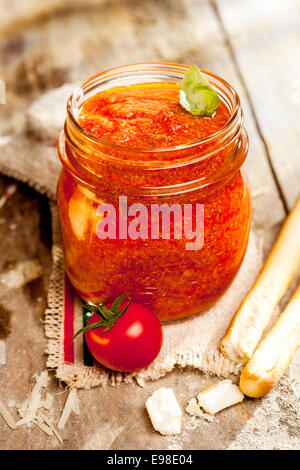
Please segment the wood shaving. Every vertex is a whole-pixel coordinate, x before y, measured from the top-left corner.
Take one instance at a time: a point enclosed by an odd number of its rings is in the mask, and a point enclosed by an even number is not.
[[[0,413],[7,424],[11,429],[15,429],[16,428],[16,424],[15,421],[9,412],[1,401],[0,402]]]
[[[46,424],[45,424],[43,419],[39,416],[37,416],[33,421],[40,429],[48,435],[51,436],[53,435],[53,432],[51,428]]]
[[[0,401],[0,413],[3,417],[9,427],[14,430],[20,428],[20,426],[27,427],[33,424],[50,437],[55,435],[60,444],[63,444],[63,439],[53,424],[53,414],[52,416],[54,396],[48,392],[42,390],[47,388],[49,379],[48,372],[44,371],[40,374],[35,374],[34,376],[36,383],[31,392],[22,404],[16,404],[15,401],[10,400],[9,405],[11,407],[15,407],[21,419],[16,422],[4,405]],[[78,414],[80,413],[79,404],[79,400],[77,394],[73,392],[71,396],[72,411]],[[45,395],[44,400],[42,395]],[[46,412],[47,416],[43,413]]]
[[[25,409],[24,417],[16,423],[17,427],[27,424],[31,423],[36,418],[36,414],[41,405],[41,389],[46,387],[48,383],[48,371],[43,371],[38,377],[35,385],[31,393],[26,410]]]
[[[55,428],[53,425],[53,424],[48,417],[43,416],[43,418],[45,422],[53,432],[54,434],[57,438],[61,445],[63,443],[63,439],[59,433]]]
[[[54,398],[52,394],[51,396],[51,394],[47,392],[46,398],[43,404],[43,408],[44,408],[49,411],[52,409]]]
[[[18,413],[21,417],[22,419],[25,415],[25,413],[28,406],[29,398],[28,396],[25,401],[21,404],[17,405],[16,406]]]
[[[75,414],[78,415],[80,414],[80,408],[78,396],[76,391],[73,407],[73,409],[72,409]]]
[[[13,184],[9,186],[4,194],[0,199],[0,209],[4,206],[11,196],[15,193],[17,189],[17,185],[15,184]]]
[[[76,388],[71,388],[65,404],[65,406],[62,413],[59,421],[58,426],[59,429],[63,429],[69,418],[72,411],[76,414],[79,414],[79,406]]]
[[[4,341],[0,340],[0,365],[5,365],[6,363],[6,346]]]

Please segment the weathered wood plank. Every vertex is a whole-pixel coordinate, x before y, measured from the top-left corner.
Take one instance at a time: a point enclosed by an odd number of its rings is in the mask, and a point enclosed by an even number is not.
[[[258,0],[245,0],[241,2],[237,0],[216,0],[217,6],[233,47],[240,70],[251,97],[259,125],[264,136],[270,157],[289,208],[291,209],[300,191],[300,151],[299,147],[300,137],[300,46],[300,2],[292,0],[265,2]]]
[[[111,0],[43,0],[42,2],[39,0],[28,0],[24,1],[16,0],[1,0],[0,7],[0,36],[14,35],[17,28],[21,28],[30,25],[35,22],[41,22],[45,20],[50,16],[57,15],[71,8],[72,10],[85,8],[88,6],[97,6]]]
[[[6,112],[7,129],[16,127],[28,103],[45,89],[58,85],[67,78],[74,80],[81,79],[104,68],[134,61],[161,60],[195,63],[225,77],[235,86],[242,98],[251,144],[247,165],[251,186],[254,191],[262,190],[261,195],[254,198],[254,220],[257,231],[262,231],[265,240],[274,238],[278,224],[285,215],[269,167],[264,147],[258,134],[248,101],[219,24],[208,0],[164,0],[145,0],[121,1],[117,0],[86,11],[66,11],[59,15],[44,18],[43,23],[33,22],[23,22],[23,27],[1,43],[0,47],[6,54],[5,79],[9,86],[8,104],[0,108],[3,117]],[[79,392],[82,402],[80,418],[72,416],[63,434],[66,439],[62,448],[77,449],[81,448],[94,449],[111,448],[115,449],[154,448],[159,449],[178,448],[187,449],[196,448],[211,449],[226,448],[252,414],[257,405],[257,401],[250,401],[221,413],[210,426],[200,421],[193,425],[185,415],[184,433],[178,438],[165,438],[153,432],[144,409],[145,399],[160,386],[173,386],[183,409],[188,399],[214,380],[190,371],[175,371],[156,383],[149,384],[144,389],[123,385],[114,389],[99,389]],[[27,289],[16,293],[13,303],[13,331],[7,340],[9,352],[8,365],[0,371],[4,395],[20,401],[29,391],[34,371],[43,369],[45,363],[42,353],[45,343],[39,317],[41,310],[36,301],[36,289],[31,291],[33,298],[29,300]],[[57,448],[57,442],[33,428],[29,434],[27,430],[9,431],[0,419],[0,448]],[[22,245],[19,250],[5,249],[0,256],[2,267],[14,255],[18,260],[37,249],[42,250],[44,245],[37,240],[38,234],[36,223],[24,224],[21,218],[14,240]],[[5,225],[21,211],[23,202],[13,200],[3,217]],[[57,395],[56,416],[57,420],[65,398],[65,394]],[[24,304],[28,310],[26,336],[20,333],[24,320]],[[30,214],[38,218],[41,211],[37,207],[33,207]],[[8,232],[0,227],[0,241],[4,240]],[[59,393],[59,387],[53,380],[52,392]],[[26,350],[26,361],[21,360]],[[45,291],[41,295],[45,301]]]
[[[253,221],[257,232],[264,236],[264,247],[267,251],[278,229],[276,225],[282,221],[285,216],[285,212],[272,175],[263,143],[257,130],[255,121],[247,95],[247,91],[241,81],[227,44],[226,39],[223,35],[218,21],[210,2],[199,2],[195,0],[188,0],[186,4],[195,33],[195,38],[198,49],[191,56],[182,58],[189,62],[193,62],[222,76],[234,86],[240,96],[245,116],[245,125],[248,132],[250,141],[249,154],[246,161],[246,167],[253,196]]]
[[[0,126],[5,134],[13,129],[22,130],[24,123],[24,113],[27,106],[41,93],[48,89],[56,87],[67,81],[79,81],[104,69],[132,62],[159,60],[176,61],[177,57],[182,56],[194,47],[193,30],[189,20],[186,16],[184,4],[179,0],[152,1],[144,0],[116,0],[105,2],[81,2],[82,8],[65,9],[58,14],[49,15],[41,22],[24,23],[22,27],[16,28],[13,36],[4,36],[0,42],[0,76],[7,84],[7,105],[0,107]]]
[[[208,1],[185,0],[179,1],[166,0],[165,2],[140,0],[122,1],[117,0],[112,3],[106,3],[97,7],[87,5],[86,9],[67,10],[58,15],[51,16],[41,23],[34,22],[31,27],[25,25],[11,38],[2,41],[3,56],[5,61],[4,76],[9,94],[2,126],[3,130],[8,132],[10,124],[7,118],[7,110],[14,118],[13,126],[20,130],[23,125],[24,108],[34,97],[45,89],[56,86],[67,80],[80,80],[105,68],[135,61],[162,60],[196,63],[225,77],[235,86],[241,96],[246,118],[246,126],[250,136],[250,152],[246,164],[253,193],[258,195],[254,200],[254,224],[260,230],[276,225],[284,215],[262,143],[257,131],[246,94],[238,75],[218,23]],[[4,112],[3,105],[0,109],[0,119]]]

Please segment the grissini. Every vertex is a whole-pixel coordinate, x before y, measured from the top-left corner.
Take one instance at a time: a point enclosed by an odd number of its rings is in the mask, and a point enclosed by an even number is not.
[[[271,316],[276,306],[285,292],[300,265],[300,197],[296,202],[295,206],[287,218],[273,247],[254,285],[237,311],[221,344],[221,351],[224,356],[236,362],[241,362],[245,363],[249,360],[253,353],[265,328],[269,322]]]
[[[295,352],[300,346],[300,285],[286,308],[270,331],[261,343],[244,369],[241,375],[240,382],[240,387],[244,394],[251,397],[261,397],[268,393],[272,388],[281,378],[290,363]]]

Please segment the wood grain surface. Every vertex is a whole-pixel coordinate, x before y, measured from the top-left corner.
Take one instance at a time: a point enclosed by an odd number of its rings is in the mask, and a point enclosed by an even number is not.
[[[300,190],[299,124],[300,120],[300,2],[295,0],[176,0],[44,1],[31,0],[27,2],[0,0],[0,78],[7,83],[7,104],[0,106],[0,128],[3,135],[22,131],[24,127],[24,112],[30,103],[45,91],[68,81],[78,81],[109,67],[132,62],[153,61],[172,61],[198,65],[224,77],[235,87],[241,98],[251,145],[246,164],[253,197],[253,226],[267,254],[287,213],[291,208]],[[215,381],[195,371],[176,370],[164,378],[143,388],[132,385],[122,385],[114,388],[80,391],[81,413],[78,418],[73,414],[63,433],[65,449],[173,449],[224,449],[229,447],[261,401],[250,400],[222,412],[209,424],[200,420],[193,424],[186,418],[181,439],[165,438],[153,432],[144,407],[145,399],[160,386],[173,386],[182,408],[200,389]],[[24,399],[32,386],[34,373],[45,368],[45,341],[42,324],[50,269],[50,231],[47,201],[21,184],[18,191],[0,211],[0,271],[21,260],[39,257],[45,270],[43,278],[0,299],[0,320],[3,308],[9,311],[11,333],[6,339],[8,358],[6,366],[0,366],[1,399],[7,404],[11,400],[18,402]],[[0,418],[0,449],[52,449],[60,447],[57,440],[46,436],[34,426],[28,430],[10,431]],[[57,419],[66,397],[65,389],[52,378],[51,389],[55,396],[55,411]],[[0,178],[0,197],[11,183],[8,179]]]

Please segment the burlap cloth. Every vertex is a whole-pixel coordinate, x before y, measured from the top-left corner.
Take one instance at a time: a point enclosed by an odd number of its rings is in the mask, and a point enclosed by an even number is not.
[[[49,198],[52,220],[52,258],[53,264],[49,287],[48,300],[45,323],[45,332],[48,339],[48,367],[56,369],[57,378],[69,384],[73,383],[79,388],[87,388],[121,381],[130,382],[134,376],[139,380],[155,380],[172,370],[175,366],[196,368],[203,372],[225,377],[232,373],[238,373],[240,367],[223,357],[219,350],[219,344],[235,311],[256,278],[262,263],[262,255],[257,246],[253,233],[251,234],[246,256],[238,274],[231,286],[216,305],[198,316],[164,325],[164,343],[160,354],[151,365],[135,374],[120,374],[109,371],[96,364],[89,367],[83,364],[82,339],[75,341],[74,364],[66,363],[64,354],[65,344],[64,275],[63,256],[55,195],[57,178],[61,167],[56,151],[56,140],[63,123],[65,112],[65,102],[74,85],[67,85],[49,93],[31,107],[27,114],[27,134],[0,138],[0,172],[28,184]],[[74,314],[74,330],[82,326],[82,313],[79,300],[75,299]]]

